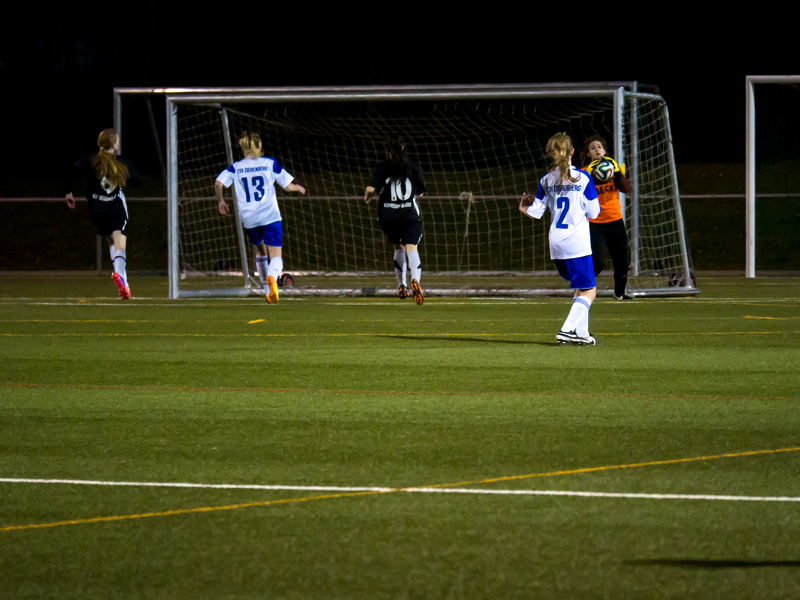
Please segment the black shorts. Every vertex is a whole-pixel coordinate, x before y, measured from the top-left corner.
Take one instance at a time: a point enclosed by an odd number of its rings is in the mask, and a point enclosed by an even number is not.
[[[395,244],[414,245],[418,245],[422,236],[422,224],[420,219],[410,221],[406,220],[398,221],[379,221],[380,226],[387,237],[389,242]]]
[[[103,236],[110,236],[115,231],[119,231],[127,235],[126,232],[128,221],[128,214],[125,202],[122,199],[118,198],[110,202],[105,202],[95,201],[90,204],[90,212],[93,223],[97,230],[97,234]]]

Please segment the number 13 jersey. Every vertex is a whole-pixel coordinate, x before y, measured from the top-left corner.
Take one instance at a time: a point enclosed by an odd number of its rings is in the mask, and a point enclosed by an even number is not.
[[[547,207],[551,214],[551,224],[549,232],[549,244],[552,259],[569,259],[592,255],[589,223],[587,218],[595,218],[600,212],[597,190],[590,176],[583,171],[570,167],[570,176],[577,181],[561,180],[559,167],[555,169],[540,179],[534,203],[526,210],[529,215],[539,220]]]
[[[278,206],[274,185],[276,181],[283,189],[295,179],[273,158],[265,157],[243,159],[226,168],[217,178],[227,189],[233,182],[239,217],[245,228],[252,228],[265,225],[282,220]]]

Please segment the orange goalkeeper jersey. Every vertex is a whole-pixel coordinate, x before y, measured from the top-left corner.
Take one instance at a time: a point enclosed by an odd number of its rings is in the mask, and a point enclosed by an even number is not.
[[[621,206],[619,200],[619,191],[616,186],[613,179],[611,181],[601,184],[595,182],[601,209],[600,213],[595,219],[589,219],[590,222],[597,223],[606,223],[615,221],[623,218],[621,211]]]

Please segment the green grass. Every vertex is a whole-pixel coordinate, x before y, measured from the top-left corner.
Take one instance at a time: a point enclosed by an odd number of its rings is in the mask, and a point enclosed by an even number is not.
[[[165,279],[132,279],[133,301],[119,302],[107,278],[19,278],[0,278],[0,478],[404,488],[463,484],[452,488],[800,497],[800,451],[744,453],[800,447],[800,279],[704,279],[700,297],[617,302],[599,298],[591,310],[591,330],[601,343],[595,347],[558,347],[553,340],[569,308],[568,299],[496,300],[428,298],[423,306],[387,298],[284,298],[274,307],[256,299],[167,301]],[[0,482],[0,598],[729,598],[800,598],[800,503],[531,495],[134,487]]]

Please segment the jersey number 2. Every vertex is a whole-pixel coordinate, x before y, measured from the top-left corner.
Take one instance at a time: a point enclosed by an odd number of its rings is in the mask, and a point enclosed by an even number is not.
[[[265,191],[264,188],[264,178],[260,176],[255,176],[251,178],[251,182],[254,189],[252,198],[255,202],[259,202],[264,196]],[[246,202],[251,202],[251,195],[247,177],[242,177],[241,181],[246,195]]]
[[[557,203],[556,205],[557,209],[563,209],[559,215],[559,217],[556,223],[556,228],[561,229],[568,229],[568,224],[565,224],[564,221],[569,211],[569,198],[565,197],[561,197],[557,199]]]

